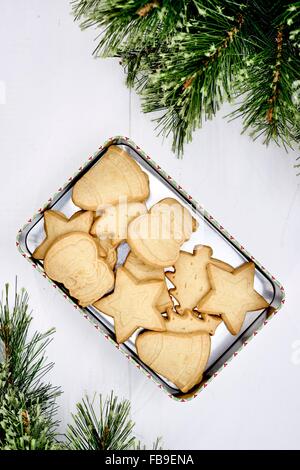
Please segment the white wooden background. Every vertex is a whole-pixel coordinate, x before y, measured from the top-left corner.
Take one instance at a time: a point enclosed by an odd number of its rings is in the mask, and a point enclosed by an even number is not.
[[[59,415],[63,432],[77,401],[87,392],[91,395],[95,392],[107,393],[112,389],[120,396],[131,400],[137,436],[149,445],[158,436],[163,436],[165,449],[208,449],[299,448],[300,436],[299,413],[300,356],[299,281],[300,178],[293,167],[298,152],[287,152],[273,145],[268,148],[240,134],[241,124],[238,120],[228,124],[223,117],[231,108],[226,105],[213,120],[196,133],[192,144],[187,146],[183,160],[176,159],[170,149],[170,143],[157,138],[151,117],[141,113],[139,98],[125,87],[123,71],[116,60],[96,60],[92,58],[94,31],[81,32],[73,20],[68,0],[0,0],[0,192],[1,229],[0,236],[0,277],[1,285],[18,275],[20,283],[27,287],[34,316],[34,327],[41,330],[54,326],[57,331],[48,352],[49,359],[56,363],[50,380],[63,387]],[[85,320],[20,256],[15,247],[15,236],[18,228],[108,137],[117,134],[128,135],[150,154],[157,162],[197,199],[285,285],[288,300],[280,313],[205,391],[195,400],[183,404],[172,401],[128,361]]]

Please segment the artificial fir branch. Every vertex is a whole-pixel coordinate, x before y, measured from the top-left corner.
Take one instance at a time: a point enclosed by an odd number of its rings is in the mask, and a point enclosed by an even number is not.
[[[131,50],[140,49],[145,50],[146,47],[156,45],[167,37],[175,27],[177,27],[185,21],[185,16],[187,8],[187,4],[193,3],[194,0],[179,0],[175,2],[171,0],[167,0],[148,2],[144,0],[73,0],[72,2],[75,19],[80,21],[83,29],[93,26],[101,27],[104,31],[94,52],[96,55],[113,56],[126,48],[130,47]]]
[[[160,132],[166,135],[173,131],[173,149],[180,154],[182,152],[184,143],[191,141],[193,131],[202,125],[202,119],[211,119],[225,99],[231,99],[233,90],[232,82],[235,71],[241,66],[243,54],[243,45],[240,39],[239,34],[243,24],[243,17],[242,10],[237,11],[235,16],[229,15],[222,9],[217,11],[208,7],[202,11],[205,21],[200,26],[198,22],[191,21],[189,31],[178,33],[166,47],[165,51],[160,54],[160,61],[151,53],[148,58],[148,63],[152,70],[156,69],[148,79],[142,91],[143,109],[146,112],[160,111],[163,115],[157,118]]]
[[[55,417],[56,413],[56,406],[55,401],[61,390],[41,381],[45,375],[52,368],[53,364],[47,364],[44,350],[51,340],[53,329],[43,334],[36,333],[28,340],[29,329],[32,319],[28,311],[28,295],[23,288],[18,294],[16,287],[13,308],[10,308],[9,299],[9,288],[7,284],[0,305],[0,388],[0,449],[32,450],[37,449],[53,449],[58,447],[56,437],[57,421]]]
[[[162,0],[158,2],[148,2],[144,0],[72,0],[73,12],[76,20],[80,21],[82,29],[96,26],[102,29],[102,33],[97,37],[98,43],[94,51],[95,56],[120,56],[128,72],[127,85],[132,87],[141,78],[139,74],[145,67],[149,53],[158,54],[164,44],[172,34],[180,29],[187,23],[187,12],[191,10],[196,0]]]
[[[134,423],[130,420],[130,402],[126,400],[119,401],[117,397],[112,393],[103,401],[101,394],[98,398],[98,402],[92,401],[86,395],[81,402],[76,405],[76,413],[72,415],[73,423],[68,426],[67,433],[67,448],[71,450],[114,450],[145,449],[133,434]],[[153,449],[160,449],[160,439],[157,439],[153,445]]]
[[[254,138],[262,134],[267,144],[272,140],[285,145],[292,145],[300,140],[299,111],[300,79],[299,75],[300,33],[300,1],[287,2],[280,0],[247,0],[243,3],[230,0],[181,0],[176,2],[168,0],[151,1],[135,0],[75,0],[73,5],[76,19],[81,21],[82,27],[98,26],[103,29],[95,53],[102,56],[120,56],[127,73],[127,85],[135,87],[142,97],[144,112],[159,111],[158,128],[164,134],[174,133],[173,148],[180,153],[185,142],[190,142],[194,130],[202,125],[202,120],[212,118],[224,100],[234,97],[240,102],[233,116],[242,116],[245,130],[249,130]]]
[[[137,14],[142,17],[144,17],[151,12],[152,9],[155,8],[159,7],[159,2],[156,0],[151,2],[145,4],[145,5],[141,7],[137,10]]]
[[[276,49],[277,49],[276,54],[276,60],[273,75],[272,88],[272,92],[268,102],[270,105],[267,111],[266,119],[269,124],[272,124],[274,120],[274,114],[275,104],[279,94],[280,90],[280,78],[282,61],[283,39],[284,29],[282,25],[278,28],[278,32],[276,38],[276,44],[277,42]]]
[[[67,432],[67,443],[69,449],[76,450],[126,450],[132,448],[135,439],[132,435],[132,429],[134,425],[129,418],[130,406],[129,402],[125,400],[119,403],[116,397],[112,394],[103,402],[101,394],[97,406],[86,397],[81,402],[76,405],[77,413],[72,415],[74,424],[69,424]]]
[[[277,26],[277,19],[280,6],[275,2],[272,7],[267,4],[261,12],[262,24],[257,20],[257,32],[256,36],[257,46],[248,56],[244,70],[243,78],[236,86],[238,96],[242,102],[233,116],[242,116],[244,124],[244,130],[249,130],[254,139],[263,135],[264,142],[268,144],[272,141],[285,146],[290,146],[299,141],[299,101],[297,104],[296,88],[299,83],[300,58],[290,41],[287,29],[284,25]],[[275,19],[271,31],[266,32],[264,22],[267,16],[267,11]]]
[[[237,25],[233,26],[229,31],[226,31],[225,36],[221,43],[215,50],[212,54],[209,55],[207,59],[202,60],[202,67],[198,73],[200,74],[203,73],[203,69],[205,70],[208,66],[218,59],[222,53],[235,38],[235,37],[240,30],[244,21],[243,16],[240,12],[237,17]],[[192,83],[195,77],[196,76],[192,76],[187,79],[183,86],[184,89],[188,88]]]
[[[285,24],[289,29],[289,38],[298,49],[300,49],[300,1],[294,2],[288,2],[285,9],[283,13],[279,18],[278,22],[281,24]]]

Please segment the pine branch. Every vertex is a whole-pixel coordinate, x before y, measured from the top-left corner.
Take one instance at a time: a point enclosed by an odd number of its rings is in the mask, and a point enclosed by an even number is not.
[[[101,29],[98,44],[94,52],[95,55],[112,56],[116,54],[122,49],[124,44],[131,49],[144,49],[147,47],[155,45],[162,40],[174,29],[174,25],[180,23],[186,10],[188,4],[193,2],[193,0],[186,1],[180,0],[175,2],[171,0],[157,0],[153,1],[137,0],[75,0],[72,2],[75,19],[80,21],[82,29],[96,26]]]
[[[125,450],[137,448],[142,448],[141,444],[137,441],[132,432],[134,425],[130,418],[130,403],[126,400],[120,401],[111,393],[109,397],[103,402],[102,396],[100,394],[98,403],[91,402],[87,396],[76,406],[77,412],[72,415],[73,423],[68,426],[67,433],[67,448],[71,450]],[[153,448],[158,448],[160,440],[157,440]]]
[[[286,6],[285,10],[278,20],[278,25],[284,24],[289,31],[289,38],[296,48],[300,50],[300,1],[291,2]]]
[[[0,349],[1,353],[0,374],[0,449],[51,449],[57,447],[56,434],[57,422],[55,418],[56,410],[55,400],[60,393],[59,389],[41,381],[52,368],[53,364],[47,364],[44,351],[46,347],[50,342],[53,329],[43,334],[36,333],[29,339],[29,329],[32,319],[28,311],[28,295],[23,288],[18,294],[16,286],[13,309],[10,308],[9,299],[9,287],[7,284],[0,303]]]
[[[131,435],[133,424],[129,419],[130,404],[126,401],[119,403],[112,393],[109,398],[103,403],[101,394],[100,396],[97,411],[99,410],[99,418],[97,415],[92,402],[86,396],[81,403],[77,403],[77,413],[72,415],[74,423],[68,426],[67,435],[67,440],[68,448],[74,450],[124,450],[128,449],[133,445],[134,439]]]
[[[242,102],[233,116],[241,116],[244,121],[244,131],[249,129],[255,139],[263,133],[265,144],[273,140],[286,146],[300,140],[299,107],[300,2],[283,2],[279,0],[247,0],[243,3],[230,0],[181,0],[177,2],[169,0],[102,0],[74,0],[74,16],[80,20],[83,28],[93,26],[103,28],[94,54],[98,56],[120,56],[127,74],[127,85],[134,86],[142,98],[144,112],[159,112],[158,128],[163,135],[174,134],[173,149],[181,153],[185,142],[189,142],[195,129],[202,126],[202,121],[213,117],[223,101],[237,98]]]
[[[243,117],[244,131],[250,129],[252,137],[256,138],[262,135],[264,139],[264,143],[269,144],[271,140],[289,147],[298,139],[300,117],[299,112],[299,74],[300,62],[287,36],[287,32],[282,24],[274,32],[272,36],[264,38],[260,43],[260,51],[255,53],[248,60],[248,66],[245,70],[243,81],[238,83],[236,95],[242,99],[242,105],[233,113],[234,117]]]
[[[243,10],[241,9],[233,16],[226,13],[224,9],[214,9],[207,7],[201,11],[205,19],[202,25],[199,21],[190,22],[189,32],[183,33],[178,33],[166,47],[166,51],[161,53],[159,64],[156,56],[149,55],[148,62],[154,61],[150,67],[153,71],[142,91],[143,109],[146,112],[160,111],[164,114],[157,119],[160,131],[164,136],[173,131],[173,150],[182,153],[184,143],[191,141],[193,132],[197,127],[201,127],[203,119],[211,119],[215,114],[225,99],[230,100],[233,92],[232,84],[235,72],[241,67],[244,54],[244,46],[240,38],[240,34],[244,21]]]
[[[152,446],[152,450],[163,450],[163,448],[161,444],[162,442],[161,438],[157,438],[154,442]],[[134,445],[134,450],[147,450],[147,447],[144,445],[139,441],[137,441]]]

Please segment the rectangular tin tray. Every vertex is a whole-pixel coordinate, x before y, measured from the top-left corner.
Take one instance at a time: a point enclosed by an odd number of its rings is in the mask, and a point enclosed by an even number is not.
[[[140,369],[172,398],[176,400],[183,401],[196,397],[201,390],[227,366],[229,361],[239,353],[257,333],[260,328],[268,323],[284,302],[284,290],[281,284],[231,235],[198,203],[185,191],[133,142],[126,137],[118,136],[110,139],[92,156],[77,171],[27,222],[18,232],[16,244],[23,257],[29,261],[35,269],[39,270],[48,281],[63,294],[86,319],[121,351],[125,354],[128,359]],[[84,308],[80,307],[75,299],[71,297],[63,285],[57,283],[48,278],[44,271],[42,262],[32,258],[32,254],[36,246],[40,244],[44,237],[44,210],[51,209],[62,211],[69,217],[78,209],[71,200],[71,192],[74,185],[89,169],[100,160],[110,145],[117,145],[124,149],[138,162],[149,177],[150,183],[150,196],[146,203],[148,207],[166,197],[173,197],[182,203],[186,208],[190,210],[199,223],[199,228],[181,248],[192,252],[194,245],[199,244],[210,245],[213,250],[213,256],[226,262],[236,267],[246,261],[253,261],[255,265],[255,289],[264,296],[271,306],[266,309],[248,314],[239,335],[233,337],[222,323],[218,328],[215,334],[211,339],[211,354],[201,383],[196,386],[188,393],[184,394],[173,384],[155,373],[140,360],[136,353],[134,342],[137,333],[123,344],[118,345],[115,340],[115,335],[113,325],[113,319],[91,306]],[[117,266],[123,264],[129,250],[125,242],[118,249],[118,259]]]

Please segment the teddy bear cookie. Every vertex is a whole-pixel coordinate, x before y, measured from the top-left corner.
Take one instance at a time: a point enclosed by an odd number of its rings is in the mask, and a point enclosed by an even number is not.
[[[128,153],[117,146],[111,145],[106,152],[95,165],[76,182],[73,188],[72,197],[74,204],[82,209],[96,211],[106,207],[106,206],[118,204],[120,200],[128,202],[134,202],[145,201],[149,195],[149,179],[147,175]]]
[[[172,266],[177,260],[179,255],[181,245],[190,238],[192,232],[197,229],[197,223],[188,210],[183,207],[177,200],[170,198],[165,198],[150,208],[149,213],[140,216],[134,219],[128,226],[128,244],[135,255],[145,263],[153,266],[162,267]]]
[[[59,237],[55,240],[46,253],[44,261],[44,268],[47,275],[53,280],[62,283],[69,291],[71,296],[77,299],[80,305],[84,307],[95,302],[105,294],[113,289],[114,283],[114,274],[106,262],[99,257],[97,244],[91,235],[83,232],[73,232]]]

